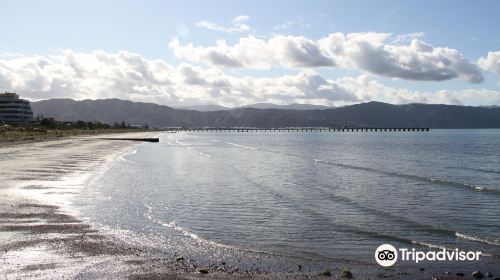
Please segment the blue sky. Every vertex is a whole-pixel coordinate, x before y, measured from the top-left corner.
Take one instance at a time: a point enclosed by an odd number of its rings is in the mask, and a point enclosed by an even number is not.
[[[293,102],[338,105],[376,100],[394,103],[418,102],[481,105],[500,105],[500,32],[499,1],[200,1],[22,1],[1,1],[3,25],[0,29],[0,89],[15,90],[33,99],[64,97],[79,99],[112,97],[174,105],[214,103],[232,106],[255,102],[289,103]],[[345,48],[362,48],[358,51],[333,53],[330,43],[320,41],[331,34],[340,33],[346,38],[351,34],[391,34],[381,39],[357,39],[343,43]],[[432,55],[423,54],[412,39],[433,47]],[[270,52],[253,63],[241,50],[258,55],[263,52]],[[147,79],[147,72],[154,69],[166,79]],[[375,55],[362,54],[364,43],[374,47]],[[111,66],[96,58],[114,58],[115,65]],[[127,77],[121,72],[136,73],[141,79]],[[246,38],[254,38],[250,44],[238,44]],[[77,64],[68,64],[68,55],[77,60]],[[72,76],[77,68],[86,75]],[[224,55],[224,61],[213,59],[214,55]],[[217,46],[217,40],[224,40],[226,47]],[[162,70],[154,61],[162,60]],[[445,48],[454,50],[457,54],[446,52]],[[92,93],[89,89],[91,85],[97,87]],[[140,59],[139,65],[129,61]],[[255,94],[247,91],[255,86]]]

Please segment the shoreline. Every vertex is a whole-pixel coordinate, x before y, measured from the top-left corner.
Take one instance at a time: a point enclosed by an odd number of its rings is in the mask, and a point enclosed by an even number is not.
[[[133,133],[157,133],[160,131],[147,131],[140,129],[96,129],[92,130],[76,129],[72,129],[62,130],[55,129],[46,131],[36,130],[12,130],[4,131],[0,130],[0,148],[8,146],[41,142],[62,140],[70,138],[101,136],[110,136]]]
[[[112,160],[139,143],[124,141],[109,141],[98,138],[109,135],[100,134],[91,136],[83,136],[16,144],[4,146],[0,143],[0,174],[2,181],[0,188],[0,274],[8,278],[39,279],[80,277],[85,278],[128,279],[231,279],[235,278],[258,279],[328,279],[319,272],[308,272],[292,271],[288,272],[250,271],[243,271],[236,267],[229,267],[222,263],[207,267],[183,256],[174,257],[160,256],[153,254],[143,247],[129,244],[110,233],[98,229],[71,212],[66,203],[69,197],[78,194],[84,181]],[[388,278],[392,279],[423,278],[456,279],[456,274],[441,275],[442,272],[430,270],[422,271],[417,267],[384,269],[374,266],[352,264],[351,268],[355,278]],[[332,278],[338,278],[342,272],[343,261],[330,266]],[[158,132],[135,132],[137,133],[112,134],[108,137],[119,137],[133,135],[137,137],[154,135]],[[471,271],[464,271],[469,278]]]
[[[125,266],[120,264],[121,258],[138,255],[138,249],[118,241],[117,239],[96,229],[70,212],[65,206],[68,196],[78,194],[81,183],[99,168],[137,143],[117,141],[98,140],[103,134],[92,136],[71,137],[24,143],[17,143],[10,145],[0,145],[2,186],[0,188],[0,264],[0,274],[9,278],[51,278],[55,275],[65,278],[75,277],[89,270],[95,275],[103,274],[105,278],[118,276]],[[127,133],[122,135],[150,135],[153,133]],[[106,135],[113,138],[119,134]],[[106,265],[106,269],[99,268]]]

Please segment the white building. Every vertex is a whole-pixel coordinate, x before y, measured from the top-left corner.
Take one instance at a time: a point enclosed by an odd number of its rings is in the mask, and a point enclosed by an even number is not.
[[[29,100],[20,99],[16,93],[4,92],[6,93],[0,94],[0,123],[13,124],[32,123],[33,119],[33,114]]]

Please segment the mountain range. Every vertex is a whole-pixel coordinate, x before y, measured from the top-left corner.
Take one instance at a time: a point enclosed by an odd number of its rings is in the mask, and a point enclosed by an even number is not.
[[[257,103],[243,106],[236,108],[246,108],[269,109],[282,109],[303,110],[324,109],[331,108],[323,105],[301,104],[297,104],[297,103],[285,105],[280,105],[269,103]],[[237,109],[235,108],[228,107],[217,105],[194,105],[190,106],[175,106],[172,108],[189,110],[204,111],[211,111],[228,110]]]
[[[482,107],[430,104],[415,104],[395,105],[378,102],[370,102],[341,107],[314,107],[303,106],[299,109],[288,106],[273,106],[258,104],[261,108],[246,107],[232,108],[219,108],[212,105],[211,110],[194,110],[186,108],[173,108],[168,106],[115,99],[89,100],[78,101],[70,99],[50,99],[31,103],[35,115],[42,114],[46,117],[52,117],[60,121],[97,121],[110,124],[123,121],[132,124],[147,124],[152,127],[162,128],[167,127],[259,127],[263,128],[282,127],[411,127],[446,128],[500,128],[500,107]]]

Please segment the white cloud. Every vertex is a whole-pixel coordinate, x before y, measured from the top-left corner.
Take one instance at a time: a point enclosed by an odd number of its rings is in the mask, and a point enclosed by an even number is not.
[[[352,68],[378,75],[409,80],[424,81],[440,81],[460,78],[471,83],[480,83],[484,79],[479,67],[465,59],[458,50],[442,47],[434,47],[416,38],[422,34],[407,35],[406,38],[396,38],[399,43],[387,43],[392,36],[388,33],[333,33],[318,40],[314,40],[301,36],[291,36],[275,35],[266,41],[252,36],[242,37],[235,45],[229,45],[223,40],[217,41],[216,46],[202,47],[196,47],[191,44],[182,45],[176,37],[168,44],[178,58],[195,62],[202,62],[212,66],[240,67],[260,69],[268,69],[274,67],[295,67],[299,68],[332,67],[338,66],[348,68]],[[398,44],[408,38],[413,38],[408,44]]]
[[[267,41],[251,36],[241,38],[237,44],[230,46],[223,40],[217,41],[215,46],[209,47],[195,47],[191,44],[185,45],[181,45],[179,40],[175,38],[170,42],[169,47],[173,50],[176,57],[190,61],[199,62],[203,62],[210,65],[219,66],[243,68],[269,69],[276,66],[283,67],[294,67],[307,68],[325,66],[335,66],[335,62],[330,58],[325,56],[316,42],[301,36],[288,36],[278,35]]]
[[[249,20],[250,18],[250,17],[245,15],[242,15],[238,16],[232,19],[232,23],[235,24],[241,24]]]
[[[315,71],[306,69],[294,75],[285,75],[275,78],[237,77],[226,74],[216,67],[203,68],[184,63],[175,66],[168,64],[163,60],[150,60],[129,52],[108,53],[103,51],[96,51],[89,53],[79,53],[67,50],[48,56],[15,56],[7,58],[0,58],[0,88],[13,89],[25,97],[33,99],[62,98],[88,99],[116,98],[170,105],[217,103],[221,105],[234,106],[260,102],[270,102],[279,104],[302,103],[333,105],[342,105],[375,100],[392,103],[403,103],[416,102],[479,105],[491,105],[500,104],[500,92],[483,89],[466,89],[458,91],[446,91],[426,92],[388,87],[366,75],[355,77],[346,77],[333,80],[323,77]]]
[[[482,69],[492,72],[498,75],[500,75],[500,51],[495,51],[497,52],[488,52],[488,54],[486,58],[482,57],[478,60],[478,63]]]
[[[250,19],[250,17],[245,15],[241,15],[236,17],[231,20],[231,26],[227,26],[219,25],[219,24],[208,21],[201,21],[197,23],[196,22],[196,26],[207,29],[212,30],[226,32],[228,33],[247,32],[251,30],[250,26],[245,23]]]
[[[173,67],[162,60],[149,60],[128,52],[109,53],[102,51],[96,51],[89,53],[78,53],[66,50],[47,57],[39,56],[23,56],[0,60],[0,88],[13,89],[25,96],[33,99],[64,98],[84,99],[115,98],[154,102],[170,105],[185,104],[218,103],[228,105],[239,105],[254,102],[261,102],[273,100],[279,102],[292,102],[296,99],[331,102],[338,101],[355,101],[356,97],[339,86],[326,80],[314,72],[307,71],[294,75],[288,75],[277,78],[234,77],[225,74],[215,67],[206,69],[184,63]]]
[[[416,32],[414,33],[404,34],[396,35],[395,34],[394,39],[392,42],[393,44],[397,44],[408,43],[416,39],[420,39],[424,37],[426,33],[422,32]]]
[[[285,31],[289,29],[296,28],[300,28],[302,29],[309,28],[313,27],[313,24],[307,23],[300,17],[298,17],[294,20],[290,20],[274,26],[273,29],[273,30],[278,32]]]
[[[366,75],[362,75],[358,77],[344,77],[335,81],[343,85],[345,89],[356,94],[357,97],[363,102],[374,101],[372,100],[396,104],[419,103],[446,104],[457,105],[471,105],[475,106],[482,105],[491,105],[500,104],[500,92],[486,89],[443,90],[429,91],[414,91],[403,88],[395,88],[384,85],[377,81],[371,79]]]

